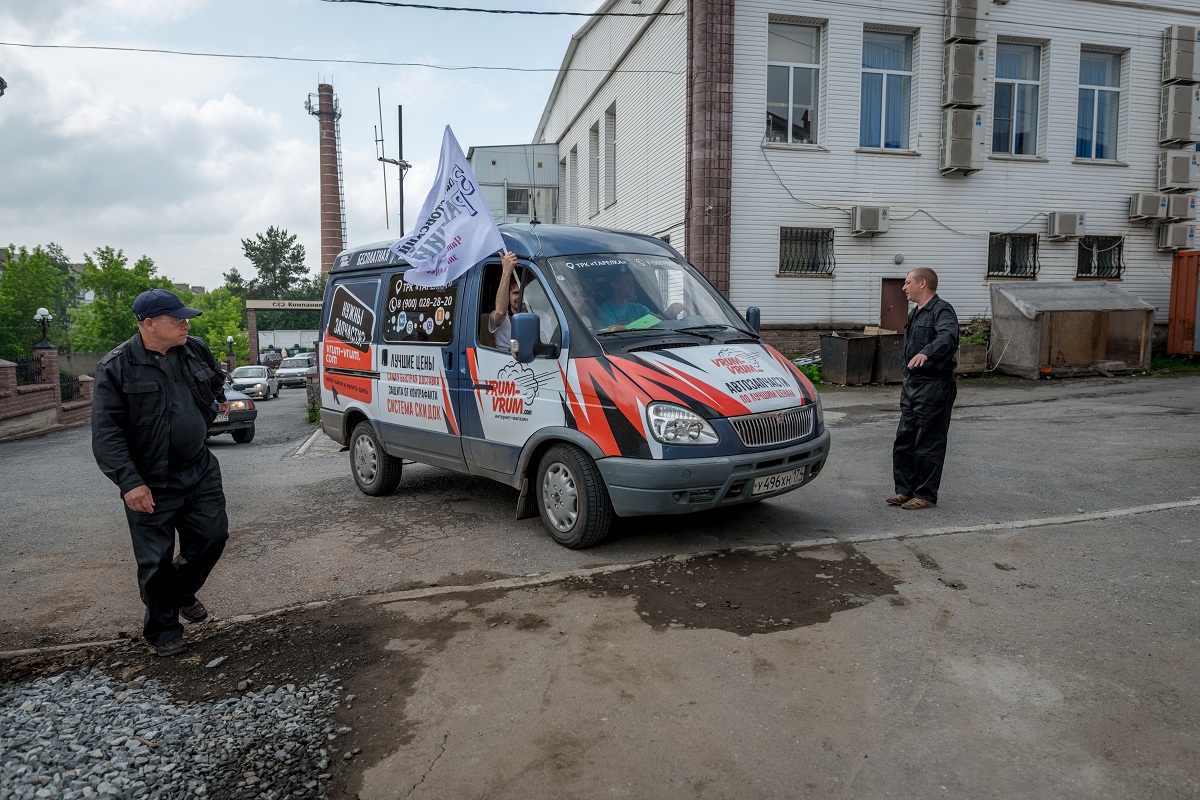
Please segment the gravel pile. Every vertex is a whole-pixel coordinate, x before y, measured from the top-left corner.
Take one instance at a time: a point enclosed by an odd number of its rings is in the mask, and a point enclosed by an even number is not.
[[[322,798],[330,777],[329,747],[350,728],[336,728],[331,718],[342,691],[333,678],[321,676],[307,686],[270,686],[231,698],[198,703],[175,701],[159,682],[141,676],[127,682],[115,680],[97,667],[0,688],[0,800],[55,798]]]

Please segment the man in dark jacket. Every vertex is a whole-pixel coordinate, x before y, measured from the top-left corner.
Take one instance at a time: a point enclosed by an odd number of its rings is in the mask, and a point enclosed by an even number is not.
[[[186,307],[174,293],[159,288],[143,292],[132,304],[139,331],[100,360],[95,373],[92,425],[93,452],[100,469],[118,486],[125,506],[136,561],[141,598],[146,607],[143,634],[161,656],[177,655],[187,650],[179,617],[195,624],[204,621],[209,614],[196,595],[220,557],[228,537],[228,521],[219,464],[206,445],[207,430],[218,410],[227,411],[223,374],[205,342],[188,334],[189,320],[202,312]],[[174,555],[176,530],[179,536],[179,554]]]
[[[908,272],[903,287],[907,299],[917,304],[909,311],[904,336],[904,379],[900,397],[901,415],[893,450],[893,466],[895,493],[885,501],[909,510],[929,509],[936,506],[947,445],[947,434],[956,393],[954,374],[959,337],[959,324],[953,307],[937,295],[938,277],[932,269],[921,267]]]

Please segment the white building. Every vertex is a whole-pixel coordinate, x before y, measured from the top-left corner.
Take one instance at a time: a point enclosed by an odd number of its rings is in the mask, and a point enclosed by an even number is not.
[[[490,210],[497,223],[527,223],[534,220],[544,223],[555,223],[559,221],[558,211],[559,183],[557,148],[554,144],[473,147],[468,150],[467,158]]]
[[[904,323],[903,277],[914,266],[932,266],[941,276],[940,294],[956,306],[961,321],[988,314],[990,282],[1110,280],[1159,308],[1156,322],[1166,323],[1173,251],[1160,248],[1160,235],[1187,245],[1188,224],[1162,232],[1170,220],[1192,216],[1200,176],[1195,142],[1200,141],[1200,8],[1194,0],[874,0],[869,3],[792,0],[609,0],[599,12],[650,16],[595,16],[573,36],[534,139],[558,147],[563,222],[636,230],[667,238],[740,306],[761,306],[764,322],[815,328]],[[1140,199],[1141,211],[1155,218],[1130,219],[1134,193],[1168,194]],[[1162,158],[1169,158],[1171,175],[1159,175]]]

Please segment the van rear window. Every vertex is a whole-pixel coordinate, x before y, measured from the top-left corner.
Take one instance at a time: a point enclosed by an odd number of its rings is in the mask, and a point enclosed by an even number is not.
[[[389,279],[386,300],[386,313],[383,324],[383,340],[389,343],[417,343],[446,344],[452,340],[457,286],[431,288],[411,285],[403,280],[403,273],[396,273]]]

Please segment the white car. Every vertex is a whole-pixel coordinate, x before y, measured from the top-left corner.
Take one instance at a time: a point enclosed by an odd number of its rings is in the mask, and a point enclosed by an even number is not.
[[[303,353],[283,359],[275,373],[280,386],[305,386],[308,370],[316,365],[316,353]]]
[[[280,384],[277,378],[270,369],[264,366],[247,365],[235,368],[230,375],[233,388],[251,397],[256,397],[266,400],[273,396],[278,397]]]

